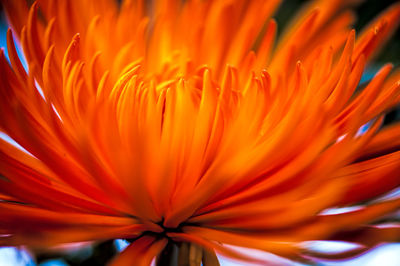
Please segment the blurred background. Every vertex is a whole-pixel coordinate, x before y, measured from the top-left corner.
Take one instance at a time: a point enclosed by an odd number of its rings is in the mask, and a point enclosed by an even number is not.
[[[39,265],[44,266],[95,265],[103,265],[113,256],[124,249],[129,244],[124,240],[115,240],[101,243],[82,243],[66,246],[61,249],[56,249],[51,252],[35,254],[35,259],[29,250],[23,247],[19,248],[4,247],[0,249],[0,266],[30,266]],[[386,243],[378,246],[372,250],[358,257],[348,260],[336,262],[330,261],[321,261],[316,265],[337,266],[400,266],[400,243]],[[369,80],[374,74],[380,66],[387,62],[392,62],[396,67],[400,67],[400,29],[398,29],[391,40],[376,59],[374,64],[367,69],[363,80]],[[386,0],[366,0],[356,8],[358,18],[354,27],[358,32],[381,11],[390,5],[400,1]],[[285,0],[279,9],[275,17],[278,23],[279,29],[283,29],[296,10],[303,4],[310,1],[298,0]],[[329,252],[337,252],[342,250],[346,250],[353,247],[351,244],[331,241],[315,241],[307,243],[307,247],[315,250]],[[268,257],[275,261],[279,265],[295,266],[304,264],[294,263],[263,252],[251,250],[245,250],[255,256],[264,257]],[[0,6],[0,47],[6,47],[6,42],[5,38],[6,34],[7,26],[1,5]],[[400,111],[397,109],[392,111],[385,117],[385,124],[389,124],[400,119]],[[221,257],[220,260],[222,266],[239,266],[244,264]],[[399,190],[393,194],[396,198],[400,196]]]

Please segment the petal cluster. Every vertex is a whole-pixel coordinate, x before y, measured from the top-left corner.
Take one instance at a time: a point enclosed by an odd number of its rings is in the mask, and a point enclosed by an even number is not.
[[[192,243],[228,256],[249,260],[225,244],[259,249],[299,261],[325,255],[308,252],[299,244],[304,241],[326,239],[353,241],[364,244],[358,253],[383,241],[400,241],[400,227],[371,225],[399,209],[400,199],[375,200],[380,196],[400,186],[400,124],[382,127],[383,115],[400,102],[400,72],[385,64],[367,84],[359,85],[365,68],[399,24],[400,4],[391,6],[357,36],[351,28],[354,18],[351,7],[353,1],[313,1],[301,10],[276,41],[277,25],[271,17],[281,1],[244,0],[200,1],[159,0],[155,1],[125,0],[120,3],[110,0],[67,1],[39,0],[29,6],[25,0],[3,0],[11,27],[7,34],[7,52],[0,52],[0,132],[17,142],[23,150],[0,138],[0,245],[50,246],[62,243],[124,238],[135,240],[113,263],[127,266],[132,259],[146,265],[171,241]],[[362,206],[351,212],[328,214],[327,209],[355,205]],[[26,70],[17,53],[15,39],[21,44],[27,63]]]

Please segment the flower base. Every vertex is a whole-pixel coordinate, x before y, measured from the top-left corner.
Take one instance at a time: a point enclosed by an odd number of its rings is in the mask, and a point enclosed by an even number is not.
[[[220,265],[217,257],[214,251],[207,250],[197,245],[192,243],[188,243],[184,242],[178,243],[170,241],[164,249],[159,255],[156,259],[156,266],[201,266],[199,265],[207,266],[218,266]]]

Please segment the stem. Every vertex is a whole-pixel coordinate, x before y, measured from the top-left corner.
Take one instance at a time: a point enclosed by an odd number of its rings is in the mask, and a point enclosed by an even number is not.
[[[164,249],[159,255],[156,259],[156,266],[201,266],[199,265],[207,266],[218,266],[220,265],[217,257],[214,251],[208,250],[201,247],[195,244],[185,242],[177,243],[170,241]]]
[[[178,265],[178,252],[179,254],[178,246],[173,242],[169,241],[167,245],[163,250],[158,256],[156,259],[156,266],[174,266]]]

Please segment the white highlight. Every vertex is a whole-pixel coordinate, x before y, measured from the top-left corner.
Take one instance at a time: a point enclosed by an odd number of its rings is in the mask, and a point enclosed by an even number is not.
[[[36,80],[35,81],[35,87],[36,89],[39,93],[44,100],[45,98],[44,93],[42,89]]]
[[[61,122],[63,121],[59,113],[53,104],[51,105],[53,110],[54,111]]]
[[[0,265],[3,266],[34,266],[35,264],[28,252],[23,249],[19,249],[11,247],[3,247],[5,248],[0,248]]]
[[[0,132],[0,139],[2,139],[12,145],[26,153],[31,156],[34,156],[30,153],[20,145],[14,140],[6,134],[2,132]]]
[[[389,244],[381,245],[374,249],[358,257],[354,258],[350,260],[346,260],[335,262],[325,260],[319,265],[330,266],[400,266],[400,243],[393,244]]]
[[[338,253],[349,251],[363,246],[353,243],[351,243],[343,241],[307,241],[302,243],[301,242],[301,246],[312,251],[318,252],[321,253],[333,254]]]
[[[331,215],[347,213],[363,209],[365,207],[361,206],[351,206],[349,207],[331,208],[323,210],[319,215]]]

